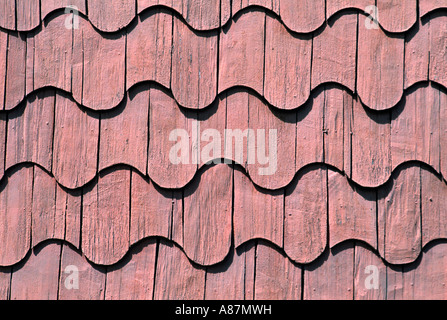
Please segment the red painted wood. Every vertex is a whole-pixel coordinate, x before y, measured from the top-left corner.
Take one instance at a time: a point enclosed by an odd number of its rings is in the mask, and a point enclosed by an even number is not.
[[[232,5],[233,15],[234,15],[239,11],[250,6],[260,6],[273,11],[274,12],[278,15],[279,15],[279,0],[234,0],[232,1]]]
[[[63,231],[63,239],[64,239],[76,248],[80,248],[81,224],[81,206],[82,194],[81,189],[73,190],[75,191],[65,189],[58,184],[56,184],[56,200],[55,217],[63,217],[65,224]]]
[[[16,20],[15,9],[15,0],[5,0],[0,3],[0,27],[11,30],[15,29]]]
[[[38,31],[35,35],[33,34],[28,37],[28,44],[32,42],[32,47],[28,45],[27,52],[27,57],[33,61],[33,67],[32,72],[27,71],[27,79],[32,78],[27,83],[33,83],[32,89],[27,86],[27,92],[48,86],[52,86],[63,90],[69,92],[71,91],[72,54],[73,30],[66,28],[66,20],[69,15],[61,15],[56,18],[50,20],[48,24],[43,26],[43,29]],[[33,41],[29,41],[32,36]]]
[[[421,191],[420,168],[416,166],[409,167],[407,166],[398,171],[393,174],[393,179],[382,188],[378,189],[378,248],[381,256],[388,262],[394,264],[401,264],[410,263],[416,260],[421,251],[421,210],[420,206],[421,200]]]
[[[357,87],[358,93],[362,101],[370,108],[376,110],[381,110],[388,109],[396,105],[401,99],[403,93],[404,47],[404,35],[398,35],[391,37],[387,36],[381,29],[367,29],[359,20],[357,78]]]
[[[439,121],[440,109],[439,90],[428,85],[409,92],[405,99],[405,103],[392,110],[391,135],[391,150],[393,169],[405,161],[418,160],[430,165],[439,172],[440,156],[440,140]]]
[[[32,247],[48,239],[64,239],[65,223],[65,216],[60,214],[62,212],[56,210],[56,181],[46,172],[36,165],[34,168],[33,188],[32,207]]]
[[[159,242],[158,256],[155,280],[154,295],[154,300],[202,300],[204,296],[205,282],[205,270],[201,268],[197,268],[193,266],[182,251],[177,247],[169,243]]]
[[[368,0],[326,0],[326,14],[327,18],[331,17],[336,13],[344,9],[351,8],[355,8],[364,11],[367,6],[375,3]],[[362,18],[362,16],[359,17]]]
[[[303,37],[295,37],[274,17],[266,15],[265,54],[264,96],[274,106],[281,109],[294,109],[303,104],[309,98],[310,90],[310,75],[312,52],[312,41],[309,36]]]
[[[392,32],[403,32],[409,30],[415,23],[417,19],[417,0],[410,0],[397,2],[390,0],[377,0],[376,4],[378,9],[379,15],[379,21],[381,25],[386,30]]]
[[[131,210],[130,233],[130,243],[133,244],[147,237],[154,236],[159,236],[171,239],[173,235],[173,224],[178,223],[182,223],[181,217],[182,211],[182,197],[181,192],[170,190],[166,190],[155,186],[153,182],[142,177],[139,173],[132,171],[131,190]],[[174,223],[174,216],[176,219]]]
[[[228,28],[224,28],[220,34],[219,53],[219,79],[218,92],[220,93],[225,90],[234,86],[245,86],[253,89],[263,95],[264,55],[264,45],[265,39],[264,34],[266,14],[259,11],[251,11],[241,16],[230,24]]]
[[[5,88],[4,107],[5,110],[9,110],[15,107],[24,99],[25,93],[25,81],[26,59],[26,41],[19,33],[8,33],[8,48],[6,72],[5,74],[6,78]]]
[[[421,24],[423,23],[419,21],[417,26],[406,33],[405,38],[405,79],[404,88],[406,89],[418,82],[423,81],[427,81],[429,77],[429,67],[430,45],[430,23]]]
[[[434,81],[441,84],[445,87],[447,87],[447,58],[446,54],[447,38],[445,35],[445,27],[447,23],[447,17],[443,15],[438,15],[433,18],[430,22],[430,51],[429,74],[430,80]]]
[[[357,26],[358,14],[347,14],[342,16],[332,24],[328,24],[322,32],[314,37],[312,45],[312,89],[323,83],[330,82],[336,82],[343,85],[348,88],[353,92],[355,91],[356,58],[357,44]],[[306,70],[310,70],[309,66]]]
[[[161,10],[155,10],[148,15],[139,16],[138,25],[127,33],[127,39],[126,64],[127,89],[139,82],[147,80],[152,80],[168,88],[170,87],[171,71],[171,61],[173,16],[165,11]]]
[[[223,300],[227,299],[234,300],[242,300],[246,299],[246,290],[247,292],[246,283],[246,267],[248,255],[242,247],[238,250],[232,249],[227,258],[220,263],[214,266],[208,267],[206,271],[205,300]]]
[[[50,242],[41,247],[34,249],[24,265],[14,266],[11,281],[11,300],[56,300],[58,296],[59,268],[59,263],[61,256],[61,245],[54,242]]]
[[[136,169],[141,173],[146,174],[147,158],[148,133],[149,101],[149,88],[145,87],[136,92],[128,95],[125,103],[117,109],[107,112],[101,114],[99,156],[99,170],[118,164],[126,164]]]
[[[305,0],[301,1],[287,0],[280,0],[280,15],[286,26],[295,32],[307,33],[315,30],[325,22],[325,0]]]
[[[352,243],[344,243],[334,248],[327,250],[323,256],[311,264],[304,266],[304,275],[303,298],[306,300],[352,300],[354,294],[353,289],[354,269],[353,265],[354,257],[354,248]]]
[[[96,176],[97,168],[97,162],[99,130],[99,120],[94,115],[81,110],[76,103],[64,96],[56,95],[55,120],[53,154],[53,165],[52,172],[58,182],[65,187],[72,189],[83,186]]]
[[[296,152],[294,143],[296,131],[296,113],[292,112],[280,111],[271,109],[257,97],[250,95],[249,100],[249,128],[253,130],[253,134],[256,135],[255,144],[249,141],[248,148],[248,162],[247,169],[250,177],[255,184],[264,188],[271,189],[277,189],[282,188],[289,184],[295,175],[295,156]]]
[[[419,8],[420,16],[422,17],[426,15],[428,13],[434,10],[447,7],[447,1],[445,0],[424,0],[426,1],[421,1],[419,4]]]
[[[188,108],[201,109],[211,104],[215,99],[217,91],[217,66],[218,44],[218,33],[213,31],[202,34],[190,30],[188,26],[178,18],[174,17],[172,64],[171,86],[173,94],[179,104]]]
[[[329,170],[328,175],[328,195],[329,199],[328,203],[329,217],[329,243],[331,248],[339,243],[349,239],[354,239],[361,240],[369,244],[372,248],[377,248],[377,242],[376,219],[377,215],[376,208],[376,191],[369,189],[363,189],[349,183],[348,179],[344,176],[337,172]]]
[[[223,164],[208,168],[194,179],[184,190],[184,242],[183,247],[187,256],[195,262],[201,265],[212,265],[221,262],[229,253],[231,244],[232,226],[232,219],[233,171],[229,166]]]
[[[193,112],[181,110],[174,100],[164,92],[158,89],[151,89],[150,94],[150,116],[148,166],[148,175],[156,184],[164,188],[181,188],[191,181],[197,170],[197,165],[193,160],[192,148],[189,149],[189,158],[182,163],[176,164],[170,160],[170,153],[172,149],[176,144],[181,142],[176,133],[181,133],[185,131],[188,135],[186,143],[191,146],[194,139],[192,129],[193,125],[197,125],[192,118],[195,114]],[[169,140],[172,133],[174,141]]]
[[[8,37],[9,33],[2,30],[0,30],[0,106],[1,106],[0,110],[4,110],[5,94],[6,75],[7,64],[8,44]]]
[[[88,9],[89,19],[93,25],[102,31],[109,32],[114,32],[128,25],[132,21],[136,14],[136,0],[122,0],[114,1],[113,4],[98,0],[88,0]]]
[[[119,169],[110,172],[106,171],[99,175],[92,188],[84,188],[82,218],[82,251],[89,260],[97,264],[108,265],[116,263],[127,253],[129,247],[130,213],[130,180],[131,174],[130,170],[123,169]]]
[[[85,106],[95,110],[99,110],[110,109],[116,106],[123,100],[125,88],[125,49],[126,37],[123,31],[112,35],[103,35],[93,28],[91,24],[84,20],[80,19],[79,31],[74,32],[73,55],[74,59],[72,84],[73,88],[73,96],[75,100]],[[103,3],[100,0],[94,2]]]
[[[447,238],[447,198],[445,197],[447,190],[447,185],[430,171],[421,168],[421,200],[422,208],[421,206],[422,226],[422,245],[423,247],[433,240]]]
[[[41,1],[41,16],[43,20],[48,14],[58,9],[63,8],[69,9],[70,7],[75,8],[81,13],[85,14],[87,13],[86,8],[86,0],[44,0],[46,1]]]
[[[6,147],[5,143],[7,134],[6,128],[7,124],[7,115],[4,113],[0,113],[0,140],[4,143],[0,143],[0,181],[3,177],[5,168],[5,155]]]
[[[132,254],[123,261],[108,269],[106,280],[106,285],[105,300],[151,300],[153,296],[157,242],[152,241],[144,244],[140,243],[132,252]]]
[[[5,301],[9,299],[10,291],[10,286],[11,274],[12,268],[8,267],[9,268],[0,268],[0,299],[1,301]]]
[[[286,189],[285,198],[284,242],[284,249],[288,257],[298,263],[309,263],[313,261],[326,249],[327,239],[327,171],[325,167],[321,166],[313,166],[303,169]]]
[[[104,300],[106,285],[106,271],[103,267],[91,265],[84,256],[73,250],[73,248],[67,245],[63,245],[61,254],[59,282],[59,290],[58,299],[63,300]],[[71,280],[77,276],[79,288],[72,287],[75,283]]]
[[[2,182],[0,189],[0,221],[3,221],[0,225],[0,238],[2,245],[0,252],[0,266],[10,266],[20,261],[24,258],[30,247],[31,238],[32,200],[33,166],[18,168],[10,171],[7,177]]]
[[[40,14],[40,0],[16,0],[16,8],[17,30],[20,31],[27,31],[33,29],[39,25],[41,21]]]
[[[40,91],[36,96],[27,98],[26,103],[23,107],[12,111],[8,116],[6,155],[6,168],[9,168],[19,163],[28,162],[32,162],[40,165],[50,172],[52,166],[53,146],[54,114],[55,103],[54,90],[50,89],[44,91]]]
[[[270,246],[259,243],[256,248],[256,262],[255,293],[255,300],[299,300],[301,296],[301,282],[302,270],[299,266],[292,263],[288,258],[277,251],[277,249]]]
[[[358,100],[354,100],[353,105],[350,123],[352,134],[351,164],[352,168],[352,180],[361,185],[367,187],[376,187],[385,183],[390,177],[392,170],[391,147],[391,112],[385,111],[378,113],[374,113],[362,105]]]
[[[441,172],[443,177],[447,177],[447,135],[446,136],[447,128],[447,108],[444,106],[447,106],[447,96],[444,91],[440,91],[440,106],[441,104],[440,113],[440,129],[439,127],[440,134],[440,162]]]
[[[234,240],[236,248],[245,242],[253,239],[260,238],[268,240],[275,244],[279,247],[283,247],[284,194],[284,190],[272,191],[265,190],[255,186],[249,179],[239,168],[234,171],[234,216],[233,220],[234,236]]]
[[[379,256],[377,256],[375,252],[372,251],[370,247],[362,243],[357,243],[356,241],[354,249],[354,300],[382,300],[386,299],[387,289],[387,270],[386,266]],[[377,276],[377,283],[376,281]]]

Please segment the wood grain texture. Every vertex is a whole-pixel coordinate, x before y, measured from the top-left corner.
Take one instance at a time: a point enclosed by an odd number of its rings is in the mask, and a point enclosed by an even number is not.
[[[88,0],[88,9],[89,19],[95,27],[105,32],[114,32],[128,25],[136,15],[136,0],[122,0],[114,1],[113,5],[99,0]]]
[[[184,187],[194,176],[198,167],[198,161],[194,161],[198,155],[198,150],[192,148],[195,137],[193,137],[193,126],[197,126],[197,122],[194,122],[194,116],[197,120],[197,114],[190,111],[181,110],[173,98],[169,96],[164,92],[158,89],[151,89],[150,94],[150,118],[148,162],[148,175],[159,187],[176,189]],[[188,146],[188,150],[185,151],[185,157],[183,158],[179,149],[176,155],[180,157],[179,163],[172,161],[170,154],[177,144]],[[182,135],[186,133],[187,136]]]
[[[447,239],[447,198],[445,197],[447,190],[447,186],[443,180],[436,176],[430,171],[423,168],[421,170],[421,194],[422,238],[422,246],[425,247],[430,241],[438,239]]]
[[[131,174],[130,170],[122,169],[109,172],[105,171],[101,174],[92,188],[85,188],[83,198],[82,223],[82,251],[89,260],[97,264],[108,265],[118,262],[127,252],[129,248],[130,200],[130,180]],[[121,190],[117,194],[116,190]]]
[[[277,251],[276,249],[262,243],[259,243],[256,248],[256,262],[255,291],[255,300],[299,300],[301,296],[301,285],[302,269],[298,266],[292,263],[288,258]]]
[[[127,89],[139,82],[149,80],[155,81],[165,87],[170,88],[171,70],[172,34],[173,22],[173,15],[163,10],[159,9],[147,14],[143,14],[138,17],[138,24],[130,30],[127,34],[126,67]]]
[[[434,81],[447,87],[447,56],[446,52],[447,42],[447,38],[445,35],[445,26],[447,23],[447,17],[441,13],[437,13],[430,21],[430,53],[429,72],[429,76],[430,80]]]
[[[28,35],[27,60],[32,59],[33,70],[27,70],[27,93],[47,86],[52,86],[63,90],[67,92],[71,92],[72,69],[73,61],[72,54],[73,30],[66,27],[66,20],[69,15],[60,15],[55,18],[50,20],[48,24],[43,26],[42,29]],[[28,83],[32,83],[32,87],[28,87]]]
[[[429,77],[430,42],[430,22],[423,24],[420,20],[417,25],[405,34],[405,79],[404,88],[406,89],[418,82],[423,81],[427,81]]]
[[[303,296],[304,300],[352,300],[354,295],[353,291],[354,279],[353,267],[354,255],[354,248],[352,243],[343,243],[336,247],[326,251],[319,259],[311,264],[304,266],[304,277]]]
[[[404,32],[410,29],[415,23],[417,19],[417,0],[409,0],[405,1],[397,2],[390,0],[377,0],[376,4],[378,9],[379,15],[379,21],[381,25],[386,30],[392,32]]]
[[[329,237],[330,247],[334,247],[337,244],[346,240],[351,239],[361,240],[369,244],[373,248],[377,248],[376,221],[377,223],[376,202],[376,190],[364,189],[349,183],[348,179],[338,172],[329,170],[328,175],[328,195],[329,199],[328,203],[329,225]]]
[[[41,21],[40,14],[40,0],[16,0],[16,8],[17,30],[20,31],[25,31],[33,29],[39,25]]]
[[[106,268],[99,266],[94,266],[89,263],[85,257],[77,252],[70,246],[66,245],[62,245],[62,251],[60,263],[59,288],[58,300],[104,300],[106,285]],[[77,277],[78,289],[76,286],[75,277]]]
[[[131,190],[131,208],[130,243],[133,244],[147,237],[154,236],[160,236],[169,239],[173,239],[174,225],[182,222],[178,217],[182,215],[182,193],[178,191],[161,189],[152,182],[141,176],[138,172],[132,171]],[[180,234],[183,238],[183,233]]]
[[[420,167],[416,166],[404,166],[394,173],[394,179],[389,181],[384,187],[379,189],[378,194],[378,248],[381,256],[388,262],[392,264],[403,264],[415,261],[421,252],[421,190]]]
[[[250,6],[260,6],[273,11],[274,12],[278,15],[279,15],[279,7],[280,1],[278,0],[233,0],[232,2],[232,6],[233,14],[235,14],[239,11]]]
[[[197,268],[193,266],[182,251],[177,247],[171,244],[162,241],[159,244],[154,294],[154,300],[202,300],[204,296],[205,282],[205,270],[201,268]]]
[[[172,67],[171,81],[172,91],[174,96],[179,104],[185,107],[195,109],[201,109],[210,105],[215,99],[217,92],[217,82],[218,36],[218,31],[210,31],[206,33],[200,34],[191,30],[185,23],[176,17],[174,17],[173,30]]]
[[[67,97],[56,94],[55,111],[55,119],[52,172],[58,182],[65,187],[73,189],[83,186],[94,178],[97,172],[97,163],[99,128],[99,119],[95,115],[80,109],[77,104]]]
[[[25,263],[13,267],[13,271],[11,281],[11,300],[56,300],[58,296],[59,268],[59,263],[61,256],[61,248],[60,244],[54,242],[50,242],[41,247],[34,249]]]
[[[342,16],[332,24],[328,24],[324,30],[313,38],[312,47],[312,66],[311,70],[312,80],[312,90],[322,83],[335,82],[343,85],[353,92],[355,91],[355,83],[357,43],[357,26],[358,14],[347,14]],[[310,65],[307,69],[309,71]]]
[[[148,120],[149,114],[149,88],[145,86],[139,90],[128,94],[125,103],[117,109],[107,112],[101,114],[99,154],[99,170],[118,164],[126,164],[136,169],[141,173],[146,174],[147,160],[147,152],[149,124]]]
[[[303,33],[312,32],[325,23],[325,0],[305,0],[301,1],[287,0],[280,0],[280,15],[285,24],[293,31]]]
[[[9,110],[15,107],[24,99],[25,93],[25,86],[26,54],[26,40],[18,33],[8,32],[8,50],[6,72],[5,94],[3,106],[3,110]]]
[[[15,5],[15,0],[5,0],[0,3],[0,27],[11,30],[15,29],[16,22]]]
[[[41,11],[41,18],[44,19],[47,15],[56,10],[61,8],[65,8],[67,9],[71,8],[75,8],[81,13],[85,14],[87,13],[86,8],[86,0],[44,0],[46,1],[41,1],[40,5]]]
[[[382,110],[390,108],[396,105],[401,99],[403,93],[404,55],[404,35],[389,36],[380,29],[367,29],[359,20],[358,49],[357,78],[357,87],[358,93],[362,101],[370,108],[376,110]]]
[[[309,98],[310,92],[310,74],[312,54],[312,39],[308,36],[299,37],[293,36],[274,16],[266,15],[265,52],[265,61],[264,92],[265,98],[274,106],[281,109],[294,109],[303,104]]]
[[[379,113],[375,113],[363,107],[360,101],[354,99],[350,122],[352,137],[351,158],[352,176],[352,180],[365,187],[376,187],[385,183],[390,177],[392,170],[391,145],[391,112],[385,111]]]
[[[183,218],[184,224],[184,241],[183,248],[190,259],[201,265],[212,265],[224,260],[230,251],[232,230],[233,182],[233,170],[228,166],[223,164],[214,166],[201,173],[201,175],[196,177],[184,190],[184,214]]]
[[[393,170],[402,163],[407,161],[418,160],[432,166],[435,170],[439,171],[440,159],[440,133],[439,129],[440,125],[440,95],[439,90],[435,89],[432,86],[428,85],[414,90],[409,91],[405,98],[405,103],[392,110],[391,135],[391,150]]]
[[[264,62],[265,52],[264,48],[265,36],[265,24],[266,14],[260,11],[251,11],[241,16],[227,27],[222,29],[220,36],[219,50],[219,77],[218,92],[220,93],[229,88],[236,86],[243,86],[251,88],[263,96],[263,88]]]
[[[0,113],[0,141],[3,143],[0,143],[0,180],[2,179],[5,171],[5,165],[6,147],[5,143],[7,138],[7,128],[6,130],[7,124],[7,115],[4,113]]]
[[[72,91],[74,99],[79,103],[94,110],[99,110],[110,109],[118,105],[124,99],[125,85],[125,77],[126,35],[122,32],[115,33],[111,35],[100,34],[91,24],[84,20],[80,19],[79,31],[74,32],[73,53],[73,68]],[[98,3],[103,3],[100,1],[94,1]]]
[[[10,293],[10,287],[11,273],[12,269],[11,267],[7,267],[5,268],[1,267],[0,270],[0,301],[5,301],[9,299]]]
[[[367,6],[372,4],[370,0],[326,0],[326,14],[327,18],[331,17],[336,13],[344,9],[353,8],[360,9],[358,10],[364,11]]]
[[[233,223],[234,233],[234,240],[236,248],[245,242],[252,239],[260,238],[271,241],[279,247],[283,247],[284,195],[284,190],[271,191],[262,189],[254,185],[244,173],[235,168],[234,173],[234,219]]]
[[[6,155],[6,168],[9,168],[19,163],[30,162],[40,165],[48,171],[51,171],[53,158],[53,136],[54,124],[55,102],[55,90],[47,89],[32,97],[28,97],[25,104],[21,108],[12,110],[8,116]]]
[[[286,189],[285,195],[284,246],[285,252],[289,258],[298,263],[309,263],[313,261],[326,249],[327,239],[327,168],[323,166],[315,165],[303,169]]]
[[[56,184],[56,200],[55,217],[61,217],[65,220],[65,224],[63,232],[64,239],[76,248],[79,249],[80,247],[81,227],[81,211],[82,191],[81,189],[73,190],[69,190],[62,187],[58,184]]]
[[[0,238],[2,245],[0,252],[0,266],[10,266],[22,260],[30,249],[31,235],[32,205],[33,169],[32,165],[11,170],[0,186],[0,221],[3,221],[0,225]]]
[[[441,8],[446,8],[447,6],[447,1],[445,0],[427,0],[419,2],[419,6],[420,16],[422,17],[426,15],[428,13],[434,10]]]
[[[447,108],[443,107],[447,105],[447,94],[444,92],[440,92],[440,106],[441,104],[440,113],[440,129],[439,127],[440,134],[440,162],[441,172],[444,178],[447,176],[447,133]]]
[[[1,105],[0,110],[4,109],[5,96],[6,92],[5,93],[7,63],[8,47],[8,32],[6,32],[2,30],[0,30],[0,107]]]
[[[107,270],[105,300],[151,300],[153,296],[154,283],[156,260],[156,252],[157,242],[153,241],[138,246],[132,253],[121,262]]]

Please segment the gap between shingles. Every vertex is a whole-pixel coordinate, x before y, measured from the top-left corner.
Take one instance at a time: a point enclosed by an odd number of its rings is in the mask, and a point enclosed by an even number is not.
[[[158,262],[159,250],[160,241],[158,238],[156,241],[155,264],[154,265],[153,287],[152,294],[152,300],[155,300],[156,282],[157,270],[158,266]]]

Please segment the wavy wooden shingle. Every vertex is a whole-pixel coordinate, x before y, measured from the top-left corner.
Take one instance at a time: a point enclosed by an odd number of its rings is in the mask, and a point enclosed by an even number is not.
[[[201,265],[212,265],[222,261],[229,252],[231,244],[232,226],[232,208],[233,202],[232,198],[233,192],[233,171],[228,165],[217,165],[206,170],[190,184],[184,189],[184,213],[183,217],[184,229],[184,241],[183,248],[190,259]]]
[[[415,0],[398,1],[398,2],[390,0],[377,0],[377,3],[376,3],[379,14],[379,21],[382,27],[386,30],[392,32],[404,32],[410,29],[415,23],[417,19],[417,1]]]
[[[369,0],[326,0],[326,14],[327,18],[331,17],[336,13],[342,10],[351,8],[355,8],[361,11],[365,11],[366,7],[372,4],[374,4],[374,1],[373,3]]]
[[[305,0],[301,1],[289,0],[279,0],[280,5],[279,8],[281,18],[288,27],[295,32],[305,33],[315,31],[318,27],[322,26],[325,21],[325,0]]]
[[[77,14],[76,10],[81,13],[86,14],[86,0],[44,0],[46,1],[41,1],[40,5],[41,9],[41,14],[42,20],[49,14],[58,9],[65,8],[65,12],[68,13]],[[73,22],[73,20],[65,20],[69,22]]]
[[[130,185],[131,171],[122,169],[109,172],[107,171],[101,173],[93,187],[84,188],[82,216],[82,251],[89,260],[97,264],[106,265],[110,265],[119,261],[127,252],[129,248],[130,212]]]
[[[245,174],[237,169],[234,169],[234,215],[233,219],[234,237],[235,246],[238,247],[242,244],[252,239],[260,238],[265,239],[270,241],[279,247],[283,247],[284,201],[284,190],[279,190],[273,191],[263,190],[253,184]]]
[[[447,1],[445,0],[424,0],[426,1],[421,1],[419,2],[419,6],[420,16],[422,17],[426,15],[428,13],[437,9],[443,8],[447,8]]]
[[[232,5],[233,15],[242,10],[250,6],[259,6],[265,8],[274,12],[278,15],[279,15],[279,0],[233,0]]]
[[[256,248],[256,266],[254,296],[254,300],[299,300],[301,297],[301,293],[302,269],[293,263],[285,256],[270,246],[259,243]]]
[[[243,86],[251,88],[263,96],[264,55],[265,57],[265,22],[266,16],[264,12],[258,11],[250,11],[230,23],[229,27],[223,28],[220,34],[219,59],[219,76],[218,93],[234,86]]]
[[[401,168],[392,180],[387,183],[384,188],[378,189],[378,248],[381,256],[388,262],[392,264],[403,264],[415,261],[420,254],[422,245],[421,236],[421,169],[417,166],[407,166]]]
[[[16,11],[16,15],[17,31],[27,31],[33,29],[39,25],[41,20],[40,15],[40,0],[15,0]]]
[[[329,238],[330,248],[339,243],[349,239],[354,239],[361,240],[369,244],[373,248],[377,248],[376,221],[377,214],[376,209],[376,190],[362,189],[349,183],[348,179],[338,172],[329,170],[328,175],[328,192]]]
[[[447,17],[445,13],[441,13],[434,16],[430,22],[430,51],[429,72],[429,76],[430,80],[434,81],[446,87],[447,87],[447,54],[446,50],[447,44],[447,39],[445,29],[446,24],[447,26]]]
[[[63,239],[78,249],[80,248],[81,224],[81,208],[82,194],[81,189],[73,190],[65,189],[58,184],[56,184],[56,200],[55,217],[63,217],[65,223],[63,233]]]
[[[287,186],[285,193],[284,232],[284,249],[286,253],[290,258],[298,263],[309,263],[315,260],[325,250],[327,242],[327,173],[327,169],[322,166],[313,166],[304,169],[300,172],[291,184]]]
[[[146,175],[147,159],[147,153],[149,124],[148,120],[149,114],[149,88],[145,87],[137,91],[127,95],[126,103],[116,109],[101,114],[99,153],[99,170],[118,164],[126,164],[131,166]]]
[[[308,98],[310,94],[310,74],[312,55],[312,39],[308,36],[294,36],[275,18],[270,15],[266,15],[265,38],[265,57],[264,94],[266,99],[274,106],[281,109],[294,109],[303,104]]]
[[[61,255],[61,244],[50,242],[39,248],[33,250],[26,262],[24,264],[13,267],[11,282],[11,300],[56,300],[58,296],[59,274],[59,267]]]
[[[353,92],[355,91],[355,83],[357,43],[357,26],[358,14],[347,14],[342,16],[332,24],[328,24],[326,28],[320,33],[314,36],[312,44],[312,68],[308,66],[307,70],[311,70],[312,80],[312,89],[323,83],[332,82],[336,82],[345,86]]]
[[[194,109],[201,109],[211,104],[215,99],[217,92],[217,63],[219,47],[218,46],[218,31],[210,31],[204,34],[200,34],[189,29],[188,25],[174,16],[173,31],[172,66],[171,85],[173,94],[180,105]]]
[[[126,84],[128,89],[139,82],[151,80],[156,82],[168,88],[170,87],[171,73],[171,61],[173,16],[163,10],[156,10],[148,14],[144,14],[138,17],[138,24],[127,32],[126,63]]]
[[[0,215],[2,223],[0,226],[0,239],[3,244],[0,253],[0,266],[12,265],[22,260],[25,256],[30,246],[31,238],[32,202],[33,174],[33,167],[29,166],[16,169],[10,172],[6,179],[4,179],[0,187],[1,192],[0,195]]]
[[[430,22],[425,23],[419,22],[417,25],[405,34],[405,67],[404,88],[406,89],[418,82],[423,81],[427,81],[429,78],[430,36]]]
[[[95,177],[97,172],[97,162],[99,131],[99,119],[92,114],[80,109],[77,104],[65,96],[58,95],[56,95],[53,153],[53,161],[52,172],[58,182],[65,187],[73,189],[83,186]]]
[[[73,69],[72,90],[73,96],[76,101],[84,106],[97,110],[111,109],[116,106],[123,100],[125,91],[125,78],[126,36],[124,32],[121,32],[110,35],[98,33],[88,21],[80,19],[79,29],[74,31],[73,52]]]
[[[362,102],[366,104],[369,108],[376,110],[381,110],[388,109],[394,106],[401,100],[403,93],[404,61],[404,35],[398,35],[390,36],[380,29],[368,29],[359,22],[358,44],[357,81],[357,90]]]
[[[11,30],[15,29],[16,21],[15,4],[15,0],[5,0],[0,3],[0,27]]]
[[[8,116],[6,155],[6,168],[9,168],[17,164],[25,162],[31,162],[40,165],[48,171],[51,171],[53,158],[53,138],[55,107],[55,94],[54,90],[49,89],[44,91],[40,91],[36,96],[27,98],[25,105],[21,108],[12,110]]]
[[[113,4],[99,0],[90,0],[87,2],[88,8],[89,19],[95,27],[105,32],[115,32],[128,25],[132,21],[136,14],[136,0],[122,0],[114,1]]]
[[[5,78],[4,97],[4,101],[1,101],[4,110],[9,110],[15,107],[24,99],[25,93],[25,81],[26,59],[26,43],[25,39],[20,33],[8,32],[7,46],[6,65],[4,73]]]

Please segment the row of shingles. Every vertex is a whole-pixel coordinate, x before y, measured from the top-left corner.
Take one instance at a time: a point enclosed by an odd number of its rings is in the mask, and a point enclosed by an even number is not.
[[[298,2],[291,0],[234,0],[213,1],[189,0],[178,1],[166,0],[123,0],[111,6],[97,0],[86,1],[82,0],[71,1],[63,0],[40,1],[36,0],[25,1],[21,0],[5,0],[3,6],[3,13],[0,17],[0,27],[12,30],[26,31],[35,28],[41,23],[41,19],[54,10],[71,6],[75,6],[80,12],[86,14],[88,9],[89,19],[96,28],[106,32],[118,31],[126,26],[134,19],[136,14],[150,7],[158,5],[166,6],[180,13],[190,26],[197,30],[208,30],[217,28],[226,24],[232,15],[249,6],[261,6],[278,14],[287,27],[295,32],[305,33],[314,31],[324,23],[326,18],[346,8],[356,8],[362,11],[372,4],[376,4],[379,14],[379,21],[384,29],[391,32],[404,32],[413,26],[417,18],[417,1],[413,0],[401,3],[397,3],[387,0],[370,1],[366,0],[323,0],[313,1],[309,0]],[[419,8],[421,16],[433,10],[447,6],[444,0],[422,1]]]
[[[164,241],[147,241],[140,244],[120,263],[110,267],[94,266],[70,246],[54,242],[48,242],[37,248],[21,264],[0,270],[1,299],[133,299],[176,299],[291,300],[304,299],[308,300],[329,299],[341,300],[382,299],[445,299],[445,285],[447,278],[444,267],[446,261],[446,244],[441,242],[430,245],[416,262],[403,266],[395,266],[384,263],[374,251],[360,243],[345,243],[326,251],[318,260],[306,265],[297,265],[272,246],[261,241],[252,242],[232,252],[223,263],[206,268],[192,264],[178,247]]]
[[[209,160],[224,158],[235,161],[244,167],[255,184],[266,189],[279,189],[287,186],[302,168],[311,163],[323,162],[345,172],[353,181],[365,187],[375,187],[383,184],[390,178],[392,171],[406,161],[422,161],[445,175],[446,161],[442,155],[445,143],[442,133],[444,129],[442,125],[445,116],[446,94],[434,86],[419,86],[409,91],[402,103],[392,110],[378,113],[367,110],[347,92],[334,86],[325,86],[316,92],[309,103],[295,111],[271,110],[262,100],[251,94],[236,90],[227,93],[208,109],[200,111],[184,110],[163,90],[145,85],[129,92],[121,106],[111,111],[104,112],[100,115],[81,109],[67,96],[51,89],[47,89],[27,98],[25,105],[10,112],[0,123],[5,141],[3,156],[6,170],[24,161],[38,164],[53,174],[60,184],[71,189],[81,187],[93,179],[99,171],[117,164],[130,165],[142,174],[147,175],[161,187],[177,189],[183,187],[192,180],[198,168]],[[252,130],[253,142],[267,141],[272,135],[270,130],[276,130],[276,149],[261,150],[268,155],[276,150],[277,157],[274,162],[266,165],[261,153],[252,148],[248,140],[241,151],[236,149],[238,130],[242,133]],[[186,158],[175,164],[171,158],[174,141],[180,137],[174,133],[186,133],[187,152]],[[220,146],[217,151],[199,147],[201,142],[204,147],[212,139],[216,139]],[[218,132],[218,137],[203,137],[208,128]],[[271,167],[276,170],[270,175],[265,175],[264,170]],[[290,137],[294,137],[292,146]],[[194,147],[195,153],[189,152]]]
[[[46,86],[53,86],[72,93],[76,101],[90,108],[98,110],[114,108],[123,98],[127,82],[127,90],[136,83],[144,81],[155,81],[171,90],[180,105],[194,109],[209,106],[218,94],[234,86],[250,87],[265,97],[273,105],[281,109],[294,109],[300,106],[309,98],[310,92],[322,83],[336,82],[359,94],[363,103],[375,110],[391,108],[402,98],[403,90],[416,82],[432,80],[446,86],[442,33],[446,17],[438,14],[432,15],[430,21],[406,35],[391,35],[375,29],[368,30],[357,14],[342,14],[339,18],[315,35],[292,35],[277,19],[261,11],[249,11],[223,29],[220,35],[215,31],[200,33],[194,31],[172,14],[161,9],[139,16],[139,23],[127,30],[111,35],[100,34],[84,19],[79,20],[79,29],[66,28],[66,15],[58,16],[41,30],[37,30],[28,36],[26,45],[21,35],[8,32],[0,32],[0,40],[4,45],[1,53],[5,67],[1,77],[3,81],[2,101],[6,110],[14,108],[23,98],[25,94]],[[298,74],[309,74],[304,79]],[[47,48],[53,48],[49,53]]]

